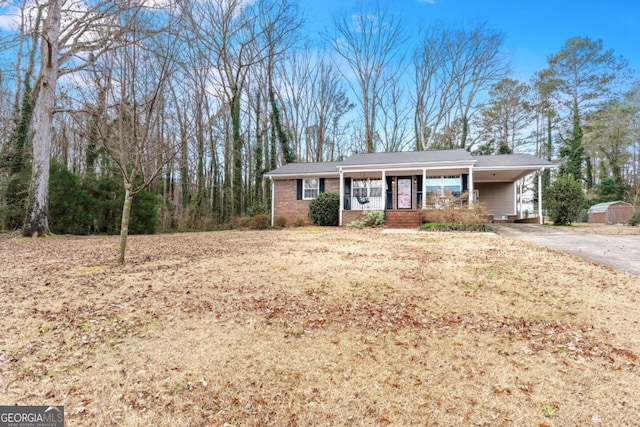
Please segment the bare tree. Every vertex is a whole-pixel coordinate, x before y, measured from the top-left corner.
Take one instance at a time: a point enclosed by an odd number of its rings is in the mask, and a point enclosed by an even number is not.
[[[338,54],[346,63],[357,83],[353,88],[361,108],[364,122],[365,152],[375,152],[376,127],[380,105],[379,94],[387,90],[385,86],[393,82],[384,76],[395,75],[397,70],[401,69],[403,45],[407,38],[404,29],[404,22],[389,12],[377,2],[374,10],[360,10],[350,14],[344,13],[336,15],[333,20],[335,31],[329,42]]]
[[[190,2],[182,13],[190,17],[193,26],[196,30],[204,51],[211,61],[210,68],[215,75],[213,79],[223,96],[231,116],[232,133],[229,147],[225,151],[225,169],[229,169],[229,179],[224,179],[224,185],[232,190],[229,194],[233,214],[240,215],[243,210],[243,162],[246,143],[243,137],[242,127],[243,97],[247,88],[250,71],[270,58],[279,55],[285,47],[282,42],[288,33],[296,29],[278,25],[280,20],[287,21],[293,12],[291,3],[284,0],[261,0],[248,4],[242,0],[222,0],[218,2]]]
[[[32,173],[23,235],[28,236],[45,235],[49,234],[48,208],[49,180],[53,115],[56,109],[56,90],[59,76],[76,72],[86,67],[89,63],[110,50],[115,42],[121,39],[121,35],[125,28],[117,24],[116,15],[125,9],[110,1],[102,1],[87,8],[84,3],[64,0],[50,0],[46,5],[46,16],[42,30],[41,69],[34,92],[35,106]],[[132,9],[133,13],[138,9]]]
[[[159,17],[151,15],[131,17],[125,24],[130,30],[126,43],[104,55],[103,59],[95,64],[94,69],[105,90],[108,109],[103,125],[98,128],[102,147],[121,173],[125,193],[122,212],[118,261],[124,264],[132,202],[135,195],[145,189],[164,171],[165,165],[171,162],[177,153],[180,139],[172,136],[164,125],[168,112],[169,88],[176,65],[174,60],[178,46],[166,29],[171,26],[168,22],[164,28],[153,28],[155,23],[164,21]]]
[[[281,64],[280,71],[284,109],[293,137],[298,157],[306,161],[334,161],[340,143],[339,136],[345,114],[353,108],[346,94],[346,88],[340,74],[333,65],[332,61],[326,57],[326,52],[313,54],[310,47],[306,46],[291,53],[286,62]]]
[[[43,28],[42,37],[43,45],[41,49],[41,73],[38,84],[38,94],[35,104],[35,116],[36,127],[33,139],[33,153],[32,174],[27,205],[27,215],[23,230],[23,236],[45,235],[49,233],[48,214],[48,203],[50,163],[50,151],[53,127],[52,125],[56,99],[56,89],[59,71],[60,59],[59,53],[60,45],[62,0],[50,0]]]
[[[383,151],[389,152],[406,150],[408,148],[412,135],[410,124],[412,110],[406,102],[404,95],[404,90],[396,79],[392,79],[392,81],[389,85],[385,85],[386,89],[380,96],[380,109],[382,113],[380,116],[380,137]]]
[[[448,29],[442,24],[436,24],[427,28],[421,45],[414,56],[416,93],[415,98],[416,105],[415,124],[417,149],[430,149],[438,134],[442,134],[442,130],[454,126],[454,122],[459,121],[460,133],[456,140],[451,142],[451,148],[466,148],[469,135],[469,126],[476,110],[479,96],[508,74],[509,66],[501,51],[504,36],[500,32],[487,28],[486,24],[481,23],[469,30],[463,27],[458,29]]]

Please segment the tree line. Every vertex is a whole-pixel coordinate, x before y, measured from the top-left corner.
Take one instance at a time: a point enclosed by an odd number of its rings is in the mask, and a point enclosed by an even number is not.
[[[603,41],[580,36],[569,39],[548,57],[547,67],[523,82],[513,78],[510,60],[504,49],[504,33],[485,24],[434,23],[414,30],[382,3],[345,10],[334,15],[332,26],[320,34],[312,34],[295,0],[179,0],[162,2],[52,0],[29,2],[0,2],[3,14],[13,17],[13,28],[3,30],[0,81],[0,228],[30,235],[58,232],[90,233],[121,230],[124,247],[131,214],[154,217],[159,230],[195,230],[229,226],[240,216],[266,212],[272,194],[264,173],[292,161],[335,161],[357,152],[463,148],[478,154],[528,152],[560,163],[559,173],[577,180],[592,200],[624,199],[638,205],[638,157],[640,153],[640,88],[625,59],[606,47]],[[51,201],[72,198],[71,193],[56,194],[50,183],[55,175],[95,202],[84,205],[86,210],[104,200],[122,201],[120,208],[95,208],[71,230],[52,211]],[[153,200],[150,212],[141,212],[134,197]]]

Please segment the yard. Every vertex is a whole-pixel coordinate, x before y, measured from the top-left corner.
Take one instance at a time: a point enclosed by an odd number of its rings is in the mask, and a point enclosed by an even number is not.
[[[637,425],[640,421],[640,309],[640,278],[571,256],[489,233],[450,233],[388,234],[379,231],[306,227],[297,229],[130,236],[126,266],[116,265],[118,237],[56,237],[32,240],[0,235],[0,307],[0,405],[64,405],[67,426],[366,426],[379,425],[414,426],[490,425],[497,426]]]

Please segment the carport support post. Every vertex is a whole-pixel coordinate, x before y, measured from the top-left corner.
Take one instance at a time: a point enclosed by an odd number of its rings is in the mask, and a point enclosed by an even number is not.
[[[469,166],[468,173],[468,187],[467,192],[468,190],[469,209],[472,209],[475,202],[474,195],[474,185],[473,172],[473,168]]]
[[[542,205],[543,196],[542,191],[542,177],[544,169],[543,170],[542,168],[538,174],[538,208],[539,224],[544,224],[542,213],[543,212]]]
[[[382,182],[381,180],[382,189],[381,187],[382,197],[382,209],[386,218],[386,171],[383,169],[381,172],[381,176]]]
[[[422,173],[422,190],[421,188],[422,194],[422,198],[421,209],[426,209],[426,195],[427,197],[426,188],[427,187],[426,182],[427,178],[426,173],[427,168],[423,168]]]
[[[344,197],[344,176],[342,168],[340,168],[339,172],[340,176],[339,181],[340,179],[339,186],[339,204],[340,202],[339,209],[339,226],[342,226],[343,222]]]

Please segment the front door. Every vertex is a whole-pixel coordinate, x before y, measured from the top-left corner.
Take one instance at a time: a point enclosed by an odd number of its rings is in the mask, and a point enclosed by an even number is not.
[[[399,177],[397,181],[397,209],[412,209],[412,181],[411,177]]]

